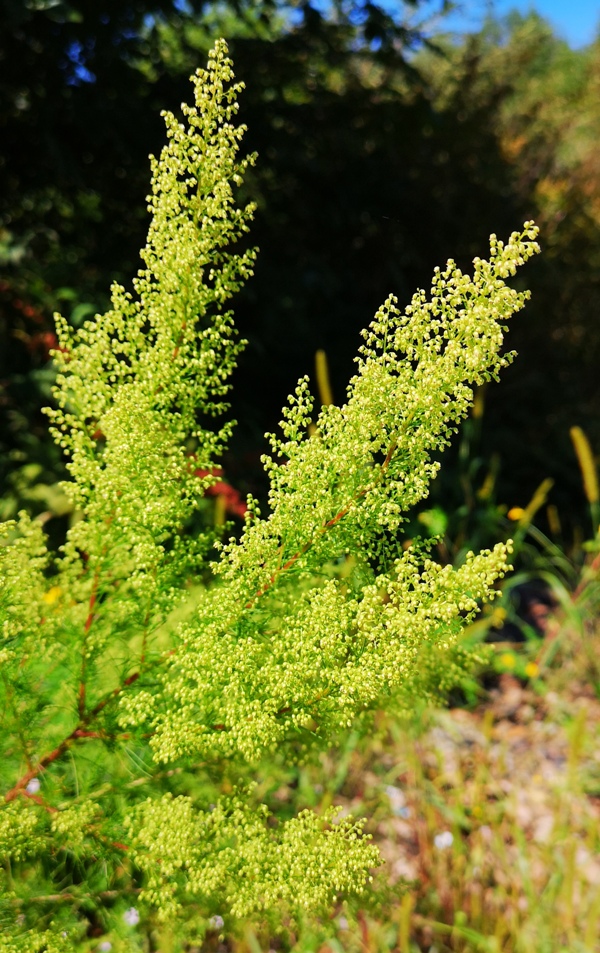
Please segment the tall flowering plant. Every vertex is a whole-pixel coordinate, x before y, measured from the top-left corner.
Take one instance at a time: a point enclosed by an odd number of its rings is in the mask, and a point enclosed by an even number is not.
[[[316,415],[306,378],[296,386],[264,464],[270,481],[269,513],[262,517],[256,500],[248,498],[242,535],[224,542],[208,532],[194,538],[186,527],[204,492],[219,481],[218,459],[232,426],[222,421],[230,374],[241,346],[227,308],[229,298],[252,272],[255,251],[237,252],[234,244],[247,230],[254,208],[235,206],[234,192],[255,157],[237,158],[244,127],[234,124],[238,92],[225,42],[220,40],[193,79],[195,105],[183,107],[184,122],[165,112],[167,143],[152,165],[149,235],[132,291],[113,285],[111,310],[74,331],[57,315],[55,406],[48,410],[52,435],[67,455],[70,480],[65,486],[77,513],[60,553],[49,552],[41,524],[24,513],[2,527],[0,611],[1,778],[0,837],[0,950],[7,953],[53,953],[75,949],[138,949],[142,930],[151,950],[168,929],[172,949],[183,949],[212,929],[229,929],[238,917],[295,919],[325,911],[341,897],[364,892],[380,859],[358,821],[305,811],[283,822],[270,815],[253,782],[276,752],[301,762],[379,707],[412,705],[452,681],[461,662],[455,639],[507,568],[507,546],[468,556],[460,568],[440,567],[421,548],[402,549],[397,535],[408,509],[424,498],[439,465],[431,459],[468,411],[475,386],[495,376],[512,357],[501,352],[505,322],[527,299],[504,282],[538,249],[532,223],[504,244],[492,236],[490,260],[475,259],[473,277],[461,273],[452,261],[434,274],[430,297],[420,291],[403,313],[390,296],[366,331],[344,406],[325,406]]]

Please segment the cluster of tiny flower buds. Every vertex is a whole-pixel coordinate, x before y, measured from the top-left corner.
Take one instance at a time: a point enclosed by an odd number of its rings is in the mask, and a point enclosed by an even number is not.
[[[459,633],[483,601],[494,597],[496,581],[506,572],[510,547],[499,543],[492,551],[468,555],[462,567],[443,567],[411,550],[398,553],[398,544],[381,544],[383,535],[397,534],[409,507],[422,500],[437,469],[431,454],[447,441],[472,402],[474,385],[495,376],[511,357],[501,354],[504,323],[528,298],[505,284],[504,273],[537,252],[536,229],[529,223],[504,246],[492,239],[490,260],[476,259],[472,278],[462,273],[452,262],[434,275],[431,298],[419,291],[403,315],[390,297],[367,330],[345,406],[322,408],[314,437],[306,434],[313,407],[307,379],[302,379],[283,414],[282,437],[271,437],[274,455],[265,459],[271,483],[270,516],[249,521],[242,537],[222,547],[218,585],[205,592],[194,618],[181,631],[182,649],[164,669],[160,704],[146,695],[123,700],[122,724],[150,722],[155,757],[163,761],[198,753],[242,756],[252,762],[291,737],[311,743],[349,725],[363,710],[416,691],[434,678],[444,685],[446,667],[455,676],[460,653],[450,656]]]

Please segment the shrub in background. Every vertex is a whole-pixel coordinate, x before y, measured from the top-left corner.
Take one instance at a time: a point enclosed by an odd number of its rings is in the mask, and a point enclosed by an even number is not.
[[[423,546],[403,550],[396,535],[408,509],[425,497],[437,467],[430,454],[446,442],[471,403],[473,387],[495,376],[512,356],[500,354],[505,320],[527,300],[504,282],[538,247],[531,222],[505,245],[492,236],[490,261],[475,259],[472,279],[451,263],[435,272],[430,299],[419,291],[403,314],[390,296],[366,332],[344,406],[323,406],[309,435],[313,406],[306,378],[298,383],[265,463],[271,486],[267,518],[250,497],[242,537],[221,542],[208,532],[195,539],[185,529],[213,475],[232,424],[219,422],[239,343],[226,307],[229,297],[251,273],[255,252],[236,253],[235,242],[247,230],[252,208],[236,208],[232,194],[254,157],[236,158],[244,129],[232,123],[238,91],[223,40],[193,79],[196,106],[183,108],[186,126],[166,112],[168,143],[152,166],[151,225],[132,293],[114,284],[111,310],[73,331],[58,317],[56,406],[49,411],[54,438],[69,457],[66,490],[79,514],[59,555],[48,552],[41,524],[24,514],[3,526],[0,659],[2,794],[0,821],[2,951],[52,952],[112,943],[115,949],[153,948],[169,932],[171,948],[202,938],[208,928],[231,929],[237,917],[270,918],[290,924],[366,890],[379,857],[357,821],[305,811],[283,821],[271,815],[252,784],[271,759],[304,760],[379,707],[410,706],[451,681],[465,659],[455,648],[456,637],[507,568],[507,546],[467,556],[460,568],[435,564]]]

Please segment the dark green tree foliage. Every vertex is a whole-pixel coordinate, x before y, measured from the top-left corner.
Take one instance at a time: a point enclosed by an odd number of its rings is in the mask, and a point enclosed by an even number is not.
[[[0,212],[5,256],[26,265],[29,252],[32,275],[43,277],[54,294],[70,280],[75,265],[80,276],[76,295],[95,294],[105,287],[105,272],[127,275],[130,261],[136,262],[140,236],[146,228],[146,216],[135,201],[144,194],[148,152],[160,131],[156,116],[161,103],[183,96],[188,73],[209,46],[217,23],[202,14],[212,6],[201,0],[179,3],[169,0],[116,0],[25,3],[3,0],[0,10],[3,109],[0,118],[4,154],[0,166]],[[341,65],[339,52],[355,39],[372,42],[375,38],[386,50],[397,38],[412,39],[409,30],[399,27],[374,4],[356,3],[345,25],[333,31],[310,4],[243,3],[233,0],[222,15],[232,33],[261,36],[263,45],[248,52],[258,63],[264,47],[284,31],[293,13],[299,45],[305,44],[313,69],[318,56],[321,70]],[[299,87],[305,79],[293,61],[291,70],[270,77],[275,86],[288,87],[290,77]],[[194,38],[194,45],[183,52],[187,36]],[[272,65],[282,67],[280,56]]]
[[[144,17],[174,12],[171,2],[120,2],[31,3],[3,1],[0,5],[0,139],[3,145],[0,160],[0,317],[3,420],[0,435],[4,477],[12,471],[14,500],[28,496],[40,476],[51,481],[60,473],[59,459],[41,440],[45,427],[38,408],[49,397],[48,350],[55,342],[51,317],[55,308],[65,309],[77,323],[106,303],[107,272],[123,277],[134,262],[146,222],[143,178],[147,173],[147,155],[160,130],[154,91],[134,64],[143,49]],[[37,500],[43,509],[48,501]]]
[[[489,22],[480,35],[471,36],[460,47],[447,47],[445,57],[421,56],[419,66],[430,87],[435,109],[449,121],[460,121],[472,145],[491,136],[507,171],[507,202],[540,221],[545,252],[530,270],[534,304],[526,322],[515,325],[515,346],[524,359],[520,371],[510,370],[498,391],[490,395],[488,426],[483,438],[490,449],[492,439],[513,473],[505,483],[512,502],[524,503],[542,477],[552,476],[557,482],[553,497],[567,508],[583,501],[583,491],[569,443],[569,428],[576,423],[586,428],[596,448],[600,446],[599,387],[600,336],[595,316],[600,309],[600,168],[597,145],[600,128],[600,42],[576,51],[554,35],[549,25],[537,15],[513,16],[502,22]]]

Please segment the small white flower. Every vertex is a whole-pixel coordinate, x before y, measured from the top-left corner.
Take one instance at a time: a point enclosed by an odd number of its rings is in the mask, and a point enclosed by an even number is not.
[[[449,831],[444,831],[434,836],[434,844],[436,848],[440,849],[445,849],[451,847],[453,843],[453,834]]]
[[[138,910],[134,907],[130,907],[123,915],[123,919],[127,925],[131,926],[135,926],[139,923],[140,919],[140,915]]]
[[[406,807],[406,798],[403,790],[395,786],[389,785],[385,789],[387,795],[390,801],[393,813],[397,816],[405,818],[409,816],[410,812],[409,808]]]
[[[343,916],[340,916],[338,920],[339,928],[343,930],[347,930],[349,925],[348,922],[347,918]]]
[[[209,919],[209,923],[212,929],[221,929],[224,925],[224,919],[219,915],[215,915]]]
[[[112,949],[112,943],[109,941],[104,941],[99,944],[98,948],[97,948],[100,953],[109,953]]]
[[[31,794],[36,794],[40,790],[41,784],[38,778],[32,778],[28,783],[26,787],[26,791]]]

